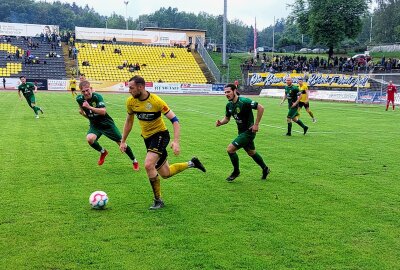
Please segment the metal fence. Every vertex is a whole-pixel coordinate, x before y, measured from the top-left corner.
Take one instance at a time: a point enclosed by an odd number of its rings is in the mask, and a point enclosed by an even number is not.
[[[221,82],[221,73],[220,71],[210,56],[207,50],[204,46],[202,41],[200,38],[196,37],[196,45],[197,51],[200,55],[207,66],[209,70],[210,70],[217,82]]]

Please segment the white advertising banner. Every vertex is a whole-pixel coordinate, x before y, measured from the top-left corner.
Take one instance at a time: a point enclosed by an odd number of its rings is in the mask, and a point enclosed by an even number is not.
[[[19,78],[17,78],[0,77],[0,81],[1,89],[4,89],[4,84],[5,84],[5,89],[10,89],[14,90],[18,89],[20,82]],[[5,81],[4,83],[3,78],[5,79]]]
[[[134,42],[138,42],[146,44],[158,44],[169,45],[178,44],[187,45],[187,38],[185,33],[174,33],[166,32],[150,31],[128,30],[119,29],[97,28],[75,27],[75,31],[76,39],[93,40],[98,40],[100,41],[104,39],[108,41],[114,38],[118,41]]]
[[[182,93],[181,87],[180,87],[181,85],[177,83],[153,83],[153,87],[152,92],[161,93]]]
[[[183,92],[196,93],[205,93],[207,94],[212,92],[212,84],[195,84],[188,83],[184,84],[181,84],[181,88]]]
[[[309,98],[315,100],[321,100],[342,101],[355,102],[357,97],[357,92],[353,91],[330,91],[314,90],[310,90],[309,93]],[[283,97],[284,95],[284,89],[263,89],[260,94],[261,97]]]
[[[49,79],[48,82],[48,90],[56,90],[61,91],[70,89],[69,88],[69,81],[65,80],[55,80]]]
[[[59,26],[55,25],[42,25],[30,24],[12,23],[8,23],[0,22],[0,37],[1,35],[8,36],[20,36],[39,37],[42,33],[45,35],[50,35],[54,33],[58,35],[59,33]]]

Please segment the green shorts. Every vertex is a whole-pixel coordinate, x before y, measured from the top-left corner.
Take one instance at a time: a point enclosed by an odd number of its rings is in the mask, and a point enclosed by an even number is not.
[[[29,106],[32,107],[31,103],[32,105],[32,103],[36,103],[35,100],[35,96],[33,95],[29,95],[31,96],[24,96]]]
[[[288,115],[287,113],[287,118],[293,119],[299,115],[298,111],[298,107],[293,107],[295,108],[289,108]]]
[[[233,140],[232,144],[238,149],[243,148],[247,151],[248,150],[255,150],[255,146],[254,141],[256,134],[257,133],[253,133],[251,130],[247,130],[247,131],[241,133]]]
[[[108,138],[116,142],[121,142],[122,138],[121,134],[118,128],[113,124],[105,125],[106,126],[101,126],[93,124],[90,124],[87,134],[95,134],[97,137],[98,140],[102,135],[104,135]]]

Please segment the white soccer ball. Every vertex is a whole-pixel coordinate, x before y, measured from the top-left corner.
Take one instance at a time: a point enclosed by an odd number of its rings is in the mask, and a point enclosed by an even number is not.
[[[96,191],[92,193],[89,198],[89,202],[93,209],[104,209],[106,206],[108,202],[108,198],[107,194],[103,191]]]

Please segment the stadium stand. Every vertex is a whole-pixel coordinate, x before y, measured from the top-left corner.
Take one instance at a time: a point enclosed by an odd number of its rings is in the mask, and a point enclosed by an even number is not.
[[[66,78],[65,64],[63,54],[61,47],[53,45],[52,49],[51,43],[43,42],[39,39],[35,38],[30,39],[38,46],[28,47],[28,43],[26,38],[14,38],[0,39],[0,77],[17,77],[21,75],[25,75],[29,78],[42,79],[62,79]],[[19,57],[16,56],[17,48],[19,51]],[[31,57],[27,57],[28,50]],[[53,53],[54,57],[50,57],[51,52]]]
[[[192,53],[185,48],[158,46],[131,45],[123,44],[107,44],[75,43],[79,51],[78,56],[79,70],[92,80],[115,81],[123,81],[135,75],[139,75],[145,78],[146,81],[165,82],[207,83],[207,80],[195,59]]]

